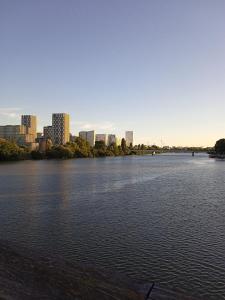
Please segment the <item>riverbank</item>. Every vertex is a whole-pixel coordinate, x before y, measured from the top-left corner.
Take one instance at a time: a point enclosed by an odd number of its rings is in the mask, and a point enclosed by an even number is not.
[[[57,299],[74,300],[109,300],[113,299],[134,300],[144,300],[152,284],[141,285],[133,282],[125,277],[107,273],[101,270],[97,271],[91,267],[82,267],[71,264],[58,257],[45,257],[34,253],[25,249],[13,247],[1,242],[0,245],[0,300],[12,299],[23,300]]]
[[[105,145],[104,142],[96,142],[94,146],[95,147],[91,147],[88,142],[80,138],[76,138],[75,142],[70,142],[63,145],[52,145],[52,143],[46,141],[46,146],[44,149],[40,147],[35,150],[32,150],[24,146],[17,145],[16,143],[6,140],[0,138],[0,161],[32,160],[53,159],[61,159],[84,158],[106,157],[113,156],[111,157],[134,155],[153,155],[163,153],[180,153],[184,152],[186,153],[190,152],[192,153],[205,152],[209,151],[207,149],[196,147],[186,148],[176,148],[174,147],[169,149],[161,148],[154,146],[150,146],[140,145],[127,147],[125,140],[120,145],[112,144],[108,146]]]
[[[32,159],[36,160],[47,159],[60,159],[83,158],[101,157],[114,156],[119,156],[134,155],[138,152],[130,147],[127,147],[125,143],[121,144],[121,147],[114,144],[107,146],[102,142],[96,142],[95,146],[93,147],[90,146],[87,141],[77,138],[75,142],[66,143],[65,145],[57,145],[47,144],[45,149],[40,149],[32,150],[24,146],[17,145],[16,143],[6,140],[0,139],[0,161],[6,161],[27,160]]]

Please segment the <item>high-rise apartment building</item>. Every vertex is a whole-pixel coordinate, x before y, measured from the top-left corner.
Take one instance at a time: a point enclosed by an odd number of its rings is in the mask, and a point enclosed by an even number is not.
[[[109,146],[113,144],[117,144],[117,139],[115,134],[109,134],[108,137],[108,144]]]
[[[85,140],[89,143],[89,145],[93,147],[95,144],[95,131],[82,131],[80,132],[79,133],[79,137]]]
[[[106,146],[108,143],[108,138],[107,134],[96,134],[95,139],[95,141],[103,141],[105,144]]]
[[[126,145],[129,147],[132,143],[133,146],[133,131],[126,131],[125,134]]]
[[[53,135],[53,127],[51,126],[46,126],[44,127],[43,128],[43,134],[45,139],[51,139],[52,142],[54,138]]]
[[[95,144],[95,131],[94,130],[92,131],[87,131],[87,138],[86,139],[87,141],[90,145],[91,146],[93,147]]]
[[[80,131],[79,133],[79,137],[84,140],[88,139],[87,138],[87,132],[85,131]]]
[[[64,144],[70,141],[70,127],[69,114],[63,113],[54,113],[53,115],[52,113],[52,118],[53,136],[53,143],[56,144]]]
[[[22,115],[21,118],[21,125],[27,126],[26,127],[26,134],[32,135],[33,137],[33,142],[34,142],[37,136],[37,120],[36,116],[32,115]]]

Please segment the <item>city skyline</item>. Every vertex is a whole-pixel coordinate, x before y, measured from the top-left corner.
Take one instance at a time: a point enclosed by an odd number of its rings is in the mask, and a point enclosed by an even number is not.
[[[225,136],[225,121],[223,116],[225,109],[225,87],[224,83],[225,71],[225,21],[224,17],[225,1],[219,0],[215,3],[209,0],[191,1],[143,1],[139,2],[132,0],[106,2],[102,0],[72,1],[66,3],[50,0],[38,2],[24,0],[11,2],[3,1],[0,5],[1,70],[0,79],[0,115],[1,125],[17,124],[22,114],[38,115],[39,122],[38,131],[44,126],[50,124],[52,111],[67,111],[71,117],[71,130],[73,134],[83,130],[93,130],[103,133],[114,133],[120,137],[128,129],[135,130],[135,143],[183,146],[213,146],[216,140]]]
[[[54,145],[64,145],[70,142],[75,142],[77,136],[88,142],[91,147],[95,147],[95,142],[104,142],[105,146],[117,145],[121,145],[122,138],[117,136],[111,133],[95,133],[95,130],[78,131],[78,134],[72,134],[70,124],[70,116],[68,113],[64,113],[52,113],[52,121],[50,125],[49,124],[44,126],[37,132],[37,125],[38,123],[36,115],[32,115],[24,114],[20,116],[20,124],[10,124],[4,125],[0,124],[0,139],[4,139],[10,141],[15,141],[18,145],[25,146],[33,150],[38,149],[44,149],[49,141]],[[124,137],[126,141],[127,146],[129,147],[134,145],[134,135],[133,131],[125,131]]]
[[[97,124],[92,124],[88,121],[84,126],[80,127],[74,128],[74,124],[80,124],[78,121],[77,123],[70,119],[70,133],[74,136],[79,136],[81,132],[90,132],[94,131],[98,135],[115,135],[119,138],[126,137],[126,132],[134,132],[134,130],[130,131],[126,129],[121,129],[119,130],[114,127],[110,126],[110,123],[105,122],[102,127]],[[194,145],[183,144],[172,144],[166,143],[162,137],[157,137],[154,139],[147,138],[143,139],[139,137],[135,133],[135,145],[141,144],[148,145],[157,145],[160,147],[168,146],[173,147],[173,146],[177,147],[181,146],[182,147],[211,147],[215,144],[209,145],[202,145],[198,144]],[[8,122],[1,118],[0,126],[3,126],[10,125],[8,126],[17,125],[20,123],[21,117],[24,114],[19,114],[20,109],[13,109],[13,112],[17,113],[9,113],[10,110],[7,108],[3,114]],[[52,126],[52,114],[63,114],[61,113],[51,113],[49,120],[46,125],[44,122],[39,123],[39,117],[34,114],[28,114],[25,112],[27,116],[28,115],[32,115],[37,117],[37,133],[41,133],[44,134],[45,130],[49,130]],[[70,115],[69,113],[64,113]],[[0,114],[1,116],[1,109]]]

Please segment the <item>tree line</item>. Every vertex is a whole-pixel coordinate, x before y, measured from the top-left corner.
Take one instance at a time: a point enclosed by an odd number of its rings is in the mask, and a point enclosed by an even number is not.
[[[47,148],[45,152],[35,151],[30,152],[33,159],[45,159],[43,158],[52,159],[58,159],[81,158],[104,157],[109,156],[120,156],[136,154],[132,146],[128,147],[127,148],[125,139],[122,139],[121,144],[119,146],[113,143],[107,147],[103,141],[96,141],[94,147],[91,147],[89,143],[85,140],[79,137],[77,137],[74,142],[69,142],[64,145],[53,145]]]
[[[134,155],[138,155],[149,154],[149,150],[150,151],[158,153],[165,152],[190,151],[198,152],[201,151],[214,151],[218,153],[225,153],[225,139],[221,139],[216,143],[215,147],[210,149],[194,147],[184,148],[174,147],[169,149],[161,148],[155,145],[148,146],[141,144],[135,146],[131,145],[127,146],[124,137],[122,140],[120,146],[114,143],[108,146],[102,141],[96,141],[94,147],[91,147],[89,143],[81,138],[77,137],[74,142],[69,142],[64,145],[52,145],[51,141],[47,139],[46,146],[46,151],[40,151],[36,150],[31,152],[26,146],[20,146],[14,142],[2,139],[0,139],[0,161],[20,160],[31,159],[60,159],[79,158],[98,157],[115,156]]]
[[[122,138],[121,145],[117,145],[114,143],[108,146],[107,147],[103,141],[96,141],[94,147],[91,147],[89,143],[81,138],[77,137],[74,142],[69,142],[64,145],[52,145],[51,141],[46,141],[46,150],[42,152],[38,150],[29,151],[27,147],[23,147],[16,144],[15,142],[2,139],[0,139],[0,161],[20,160],[29,159],[59,159],[80,158],[97,157],[116,156],[120,156],[136,154],[136,152],[131,145],[127,147],[125,139]]]
[[[27,148],[26,147],[22,147],[18,145],[14,142],[9,141],[4,139],[0,139],[0,161],[20,160],[27,159],[29,156],[29,152]]]

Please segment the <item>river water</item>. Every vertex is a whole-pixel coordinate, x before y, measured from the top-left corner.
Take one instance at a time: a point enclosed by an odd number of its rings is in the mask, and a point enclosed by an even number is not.
[[[40,251],[60,255],[65,259],[74,262],[93,264],[97,267],[118,271],[131,277],[149,282],[154,280],[162,290],[174,291],[195,299],[225,299],[225,162],[209,159],[207,155],[199,154],[192,158],[190,154],[167,154],[155,156],[143,156],[55,161],[26,161],[0,164],[0,238]]]

